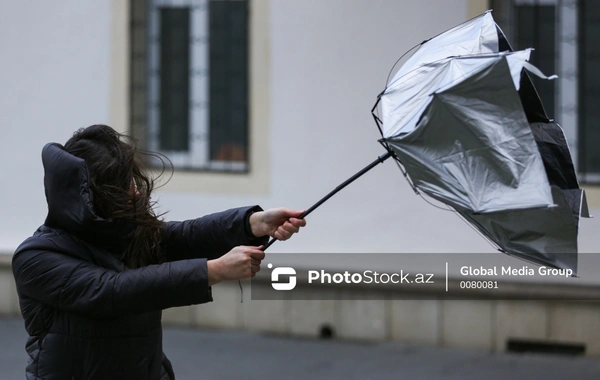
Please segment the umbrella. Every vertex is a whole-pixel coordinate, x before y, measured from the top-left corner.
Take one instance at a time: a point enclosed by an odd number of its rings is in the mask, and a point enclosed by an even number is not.
[[[445,204],[483,235],[500,251],[539,264],[561,269],[577,270],[577,229],[580,215],[589,217],[584,192],[579,186],[565,136],[560,126],[547,116],[528,73],[550,80],[556,76],[548,77],[528,62],[532,49],[513,51],[489,11],[421,43],[416,51],[395,74],[378,97],[372,112],[382,137],[380,142],[387,152],[339,186],[305,212],[303,218],[340,190],[384,160],[393,157],[417,194],[424,194]]]

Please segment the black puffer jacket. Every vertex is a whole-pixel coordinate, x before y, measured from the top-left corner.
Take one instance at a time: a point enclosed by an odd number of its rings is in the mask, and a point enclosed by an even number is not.
[[[26,349],[30,357],[26,370],[26,379],[174,379],[172,367],[162,350],[161,309],[213,301],[208,283],[206,259],[221,256],[235,246],[264,244],[266,239],[255,239],[247,232],[246,219],[251,211],[260,210],[258,206],[235,209],[183,222],[169,222],[164,224],[164,238],[168,262],[130,270],[118,259],[128,243],[131,226],[98,217],[94,212],[87,167],[84,161],[64,151],[59,144],[48,144],[41,153],[45,171],[45,185],[49,211],[44,225],[18,247],[13,259],[13,270],[26,329],[29,334]]]

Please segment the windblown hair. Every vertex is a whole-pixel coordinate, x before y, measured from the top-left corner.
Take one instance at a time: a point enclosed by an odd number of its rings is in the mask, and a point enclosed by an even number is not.
[[[64,146],[66,151],[85,160],[89,171],[95,213],[101,218],[127,222],[135,225],[135,233],[128,246],[122,254],[122,261],[131,268],[137,268],[148,265],[164,262],[164,253],[161,246],[161,227],[163,222],[153,209],[156,203],[151,200],[151,194],[155,186],[155,182],[165,171],[165,162],[171,162],[160,154],[138,150],[134,139],[118,132],[106,125],[93,125],[77,130]],[[141,156],[156,158],[162,163],[162,170],[156,179],[145,173],[145,166]]]

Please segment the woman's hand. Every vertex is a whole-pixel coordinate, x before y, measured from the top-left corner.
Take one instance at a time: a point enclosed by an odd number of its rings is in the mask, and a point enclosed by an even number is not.
[[[209,287],[224,280],[239,280],[254,277],[260,269],[260,264],[264,257],[263,246],[256,247],[250,246],[238,246],[219,258],[207,261],[209,282]],[[302,227],[306,225],[306,220],[297,218],[305,211],[297,211],[284,208],[277,208],[268,210],[256,212],[251,215],[249,221],[252,232],[256,237],[270,236],[280,240],[287,240]]]
[[[306,220],[297,218],[305,211],[297,211],[285,208],[276,208],[263,211],[256,212],[251,215],[249,220],[252,232],[255,236],[260,237],[268,235],[277,239],[278,240],[288,240],[293,234],[298,232],[300,228],[306,225]]]
[[[227,280],[239,280],[254,277],[260,269],[260,264],[266,255],[262,250],[262,246],[257,247],[249,246],[238,246],[219,258],[207,261],[209,287],[219,282]]]

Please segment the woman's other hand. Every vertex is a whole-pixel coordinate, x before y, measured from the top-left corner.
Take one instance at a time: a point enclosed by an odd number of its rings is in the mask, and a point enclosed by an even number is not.
[[[266,236],[267,235],[275,238],[278,240],[288,240],[293,234],[298,232],[300,228],[306,225],[306,220],[297,218],[302,215],[304,211],[297,211],[285,208],[275,208],[264,211],[255,212],[250,217],[250,224],[253,234],[258,237]]]

